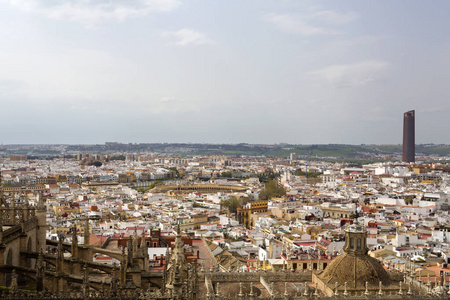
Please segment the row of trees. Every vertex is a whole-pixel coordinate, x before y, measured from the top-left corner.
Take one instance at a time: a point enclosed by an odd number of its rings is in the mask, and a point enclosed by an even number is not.
[[[141,193],[144,193],[157,186],[163,184],[163,181],[161,180],[157,180],[153,182],[147,187],[141,188],[137,188],[136,190]]]
[[[322,176],[322,173],[316,172],[309,172],[307,173],[301,170],[302,169],[297,169],[299,170],[296,170],[295,175],[298,176],[304,176],[308,178],[318,178],[321,174]]]

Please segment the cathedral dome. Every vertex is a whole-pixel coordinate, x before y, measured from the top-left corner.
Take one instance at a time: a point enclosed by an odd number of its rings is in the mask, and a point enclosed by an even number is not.
[[[343,253],[334,259],[319,276],[324,282],[330,285],[333,285],[337,282],[339,286],[344,286],[346,281],[348,288],[355,289],[361,289],[365,287],[365,283],[367,282],[369,286],[378,287],[380,280],[384,286],[390,285],[392,282],[391,277],[378,260],[367,255],[354,255],[347,253]]]
[[[373,288],[378,287],[380,282],[385,286],[391,285],[392,281],[391,277],[378,260],[372,257],[367,254],[368,250],[366,242],[367,232],[362,225],[352,225],[347,228],[344,249],[344,253],[333,259],[324,271],[316,275],[320,280],[328,286],[333,286],[337,283],[339,287],[343,288],[346,282],[349,289],[354,289],[359,290],[364,289],[367,281],[368,288]]]

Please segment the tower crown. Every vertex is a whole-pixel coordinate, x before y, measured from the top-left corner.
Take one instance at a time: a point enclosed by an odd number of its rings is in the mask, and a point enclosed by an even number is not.
[[[363,225],[357,224],[352,224],[354,225],[349,225],[345,231],[345,239],[344,252],[353,255],[364,255],[368,253],[368,249],[366,240],[367,236],[367,232]]]

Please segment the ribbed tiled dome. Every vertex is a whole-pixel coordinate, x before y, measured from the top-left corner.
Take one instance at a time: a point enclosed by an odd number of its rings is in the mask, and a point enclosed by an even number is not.
[[[380,281],[386,286],[392,283],[392,279],[386,270],[384,269],[379,261],[371,257],[366,254],[362,255],[352,255],[347,253],[343,253],[334,259],[332,261],[322,273],[317,276],[322,279],[321,280],[329,285],[333,286],[337,282],[339,286],[343,286],[347,282],[348,288],[356,288],[361,289],[365,287],[365,282],[368,282],[369,287],[374,287],[378,286]]]

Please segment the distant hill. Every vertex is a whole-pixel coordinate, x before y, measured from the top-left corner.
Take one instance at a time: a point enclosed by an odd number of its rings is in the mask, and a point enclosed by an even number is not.
[[[0,154],[4,157],[18,154],[33,157],[62,157],[65,153],[67,158],[78,153],[108,154],[129,153],[142,153],[146,152],[165,153],[181,156],[202,155],[254,156],[287,158],[292,153],[296,153],[299,159],[317,159],[335,161],[343,160],[348,161],[355,160],[368,162],[373,161],[401,160],[402,145],[373,145],[317,144],[312,145],[280,144],[249,144],[245,143],[235,144],[212,144],[190,143],[142,143],[138,144],[106,143],[93,145],[3,145]],[[441,157],[450,155],[450,145],[420,144],[416,146],[416,154],[420,155]]]
[[[238,144],[195,144],[173,143],[154,143],[152,144],[125,144],[103,145],[78,145],[68,146],[67,151],[97,151],[101,152],[120,151],[130,152],[147,151],[166,153],[171,153],[182,156],[193,155],[223,155],[281,157],[288,157],[291,153],[295,153],[301,158],[353,159],[385,160],[388,157],[392,158],[396,156],[401,156],[402,145],[363,145],[327,144],[304,145],[286,144],[248,144],[244,143]],[[416,146],[416,153],[426,155],[450,156],[450,145],[421,144]]]

